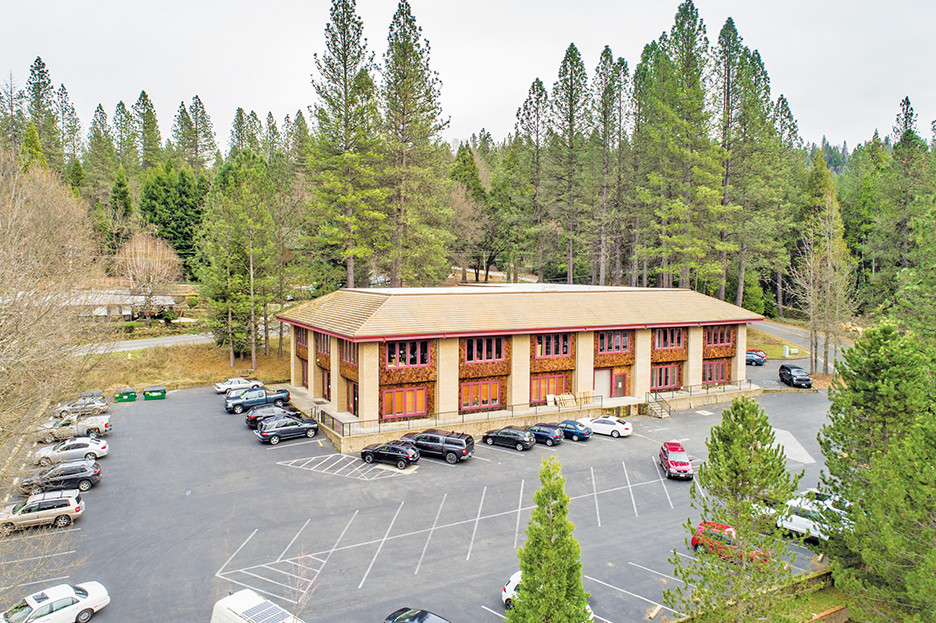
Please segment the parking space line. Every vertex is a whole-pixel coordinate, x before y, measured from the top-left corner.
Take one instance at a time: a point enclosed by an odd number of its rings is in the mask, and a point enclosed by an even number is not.
[[[271,579],[257,574],[245,569],[241,569],[239,572],[247,575],[255,577],[269,583],[277,585],[292,590],[294,587]],[[261,565],[262,567],[267,568],[266,565]]]
[[[283,557],[291,547],[301,533],[310,522],[312,518],[309,518],[297,532],[289,543],[278,558],[277,557],[277,562],[281,561]]]
[[[693,556],[689,555],[679,552],[675,552],[677,555],[687,559],[693,560],[696,558]]]
[[[593,618],[604,623],[612,623],[609,620],[599,616],[593,613]]]
[[[422,562],[429,545],[433,532],[435,529],[445,501],[447,497],[447,493],[444,494],[433,523],[428,535],[423,549],[413,575],[418,574]]]
[[[223,570],[243,548],[251,539],[257,532],[259,529],[255,529],[247,538],[235,551],[227,560],[218,571],[215,576],[221,577],[219,575]]]
[[[318,440],[310,439],[310,440],[285,444],[285,446],[282,444],[270,445],[266,450],[271,450],[278,449],[284,447],[296,447],[294,446],[309,444],[318,442]]]
[[[674,509],[674,506],[668,491],[665,480],[660,472],[656,461],[651,458],[651,461],[654,467],[654,469],[657,473],[659,477],[662,486],[665,493],[671,509]]]
[[[668,575],[633,562],[631,560],[628,564],[643,570],[657,575],[665,578],[674,580],[688,585],[689,586],[693,587],[696,585],[687,582],[671,575]]]
[[[362,587],[366,580],[382,548],[388,537],[393,525],[401,510],[404,504],[402,500],[397,510],[388,526],[384,536],[367,569],[358,586],[358,590]]]
[[[473,547],[473,543],[476,535],[478,525],[481,517],[481,513],[483,505],[484,498],[486,493],[486,486],[483,487],[481,499],[479,505],[478,512],[475,520],[471,538],[466,558],[466,561],[470,559],[471,552]]]
[[[497,452],[509,454],[515,456],[521,453],[514,450],[508,450],[489,445],[485,447],[490,450],[497,451]]]
[[[591,472],[591,476],[593,487],[594,500],[597,520],[597,524],[599,528],[601,527],[600,514],[598,502],[598,496],[595,479],[594,468],[590,467]]]
[[[25,535],[11,538],[7,537],[5,540],[6,543],[13,543],[18,541],[23,540],[42,537],[48,538],[50,534],[46,533],[38,533],[36,534]],[[55,530],[55,534],[56,536],[70,532],[76,531],[80,531],[82,528],[74,528],[59,530]]]
[[[38,584],[42,584],[49,583],[66,579],[70,577],[69,575],[64,575],[66,576],[62,576],[36,581],[28,582],[10,586],[0,587],[0,590],[7,590],[11,589],[15,587],[21,587],[33,585]]]
[[[486,458],[477,456],[473,456],[472,458],[479,460],[490,462],[491,462],[491,460]]]
[[[481,608],[486,611],[504,620],[506,620],[505,616],[487,607],[482,605]]]
[[[24,559],[17,560],[5,561],[0,562],[0,565],[5,565],[25,562],[44,559],[58,556],[62,556],[72,554],[76,552],[76,550],[69,550],[71,551],[62,552],[39,556],[32,557]]]
[[[223,579],[243,587],[254,590],[256,592],[264,594],[287,601],[293,604],[297,604],[297,601],[288,597],[275,593],[261,589],[255,586],[244,583],[225,576],[219,576]]]
[[[332,548],[327,554],[322,562],[322,566],[319,571],[323,570],[328,561],[347,531],[351,524],[358,514],[358,510],[355,510],[351,518],[342,531],[339,536]]]
[[[327,473],[329,469],[340,463],[344,462],[345,455],[340,454],[336,454],[325,458],[317,466],[319,470]],[[336,459],[336,460],[329,462],[332,458]],[[327,462],[327,466],[325,465]]]
[[[685,616],[677,611],[676,611],[650,599],[615,586],[589,576],[583,575],[584,578],[623,593],[646,602],[654,606],[656,606],[666,610],[678,616]]]
[[[522,478],[521,483],[520,492],[518,504],[514,543],[513,549],[516,551],[518,547],[518,538],[523,498],[524,481]]]
[[[628,490],[630,494],[635,514],[635,518],[639,516],[636,504],[636,500],[632,490],[630,481],[625,462],[622,460],[622,466],[624,470]]]
[[[335,471],[330,473],[337,475],[344,475],[340,473],[349,467],[353,467],[352,468],[351,472],[353,472],[359,467],[355,467],[356,458],[354,458],[353,461],[346,461],[340,468]]]

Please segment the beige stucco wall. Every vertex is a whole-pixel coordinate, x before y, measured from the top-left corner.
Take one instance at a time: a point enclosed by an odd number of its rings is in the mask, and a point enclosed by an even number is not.
[[[703,327],[693,326],[688,328],[687,361],[685,367],[685,375],[681,382],[683,386],[693,386],[702,384],[702,370],[704,336]]]
[[[297,331],[296,327],[292,326],[291,325],[289,335],[290,369],[290,385],[295,386],[301,386],[301,361],[297,355],[296,335]]]
[[[737,328],[736,350],[734,358],[732,362],[732,376],[731,380],[738,381],[746,379],[746,334],[747,324],[740,324]]]
[[[459,392],[459,338],[446,338],[438,340],[436,354],[437,359],[436,374],[435,410],[440,413],[457,412],[459,408],[458,396]]]
[[[528,404],[530,399],[530,335],[513,335],[511,347],[511,371],[508,386],[507,404],[512,405]]]
[[[576,366],[573,375],[573,393],[588,391],[594,390],[594,332],[580,332],[575,334],[576,338],[575,351]]]
[[[375,342],[369,343],[360,343],[358,347],[358,418],[362,421],[379,420],[379,344]]]
[[[331,406],[337,410],[346,411],[346,401],[344,384],[340,382],[340,355],[339,340],[333,337],[329,337],[330,343],[330,386]]]
[[[634,344],[635,352],[635,362],[632,368],[633,372],[633,377],[631,381],[631,395],[635,397],[643,398],[650,389],[650,378],[652,333],[652,329],[635,329],[635,336]]]

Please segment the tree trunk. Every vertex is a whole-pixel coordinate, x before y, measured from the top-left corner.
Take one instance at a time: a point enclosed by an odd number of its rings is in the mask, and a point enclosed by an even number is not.
[[[778,317],[782,319],[783,317],[783,283],[782,272],[778,269],[776,272],[776,300],[778,313]]]
[[[738,257],[739,264],[738,273],[738,281],[735,305],[742,307],[744,288],[744,283],[746,267],[746,249],[742,244]],[[721,296],[722,300],[724,300],[724,296]]]

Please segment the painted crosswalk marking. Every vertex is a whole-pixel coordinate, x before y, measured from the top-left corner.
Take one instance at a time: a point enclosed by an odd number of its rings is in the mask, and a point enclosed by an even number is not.
[[[369,481],[414,473],[418,467],[414,466],[410,467],[405,470],[400,470],[395,467],[378,464],[370,464],[363,462],[359,457],[335,453],[316,457],[309,457],[277,462],[277,464],[293,468]]]

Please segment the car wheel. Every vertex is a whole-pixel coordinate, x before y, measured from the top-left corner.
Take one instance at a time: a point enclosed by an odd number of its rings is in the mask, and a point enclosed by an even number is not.
[[[374,459],[373,455],[371,454],[366,454],[363,456],[363,460],[368,464],[373,463]]]
[[[572,438],[573,441],[579,441],[579,436],[575,434],[573,434],[571,438]]]
[[[42,466],[49,466],[51,463],[51,459],[48,457],[43,457],[39,460],[39,464]]]
[[[614,429],[611,433],[611,435],[613,438],[617,438],[621,436],[620,435],[619,431],[615,430]]]
[[[407,462],[403,459],[399,459],[396,463],[396,465],[400,470],[404,470],[407,466]]]
[[[282,407],[284,403],[285,402],[281,399],[277,399],[274,401],[274,405],[278,407]]]
[[[486,438],[485,439],[485,443],[487,443],[487,445],[493,445],[494,443],[494,439],[490,437]]]
[[[552,447],[554,444],[553,440],[551,438],[547,438],[545,442],[545,445],[547,445],[547,447]]]
[[[89,452],[85,454],[84,459],[92,461],[96,461],[98,457],[97,456],[94,452]]]
[[[54,520],[54,525],[58,527],[66,527],[72,523],[72,519],[67,515],[60,515]]]
[[[244,407],[241,405],[235,405],[233,408],[233,412],[236,414],[240,414],[244,412]]]
[[[311,438],[315,437],[316,433],[317,432],[315,428],[310,428],[310,429],[306,431],[306,437]]]
[[[510,610],[513,608],[513,603],[512,599],[509,598],[505,600],[505,609]]]
[[[93,486],[91,481],[89,480],[82,480],[78,482],[78,489],[82,491],[87,491]]]
[[[4,523],[0,528],[0,533],[5,536],[8,536],[14,532],[15,528],[12,523]]]
[[[250,389],[257,389],[261,386],[258,384],[252,384],[250,387]]]
[[[86,623],[92,619],[94,613],[92,609],[87,609],[80,612],[76,618],[76,623]]]
[[[447,463],[452,464],[456,464],[458,461],[458,456],[454,453],[450,452],[445,455],[445,459]]]
[[[100,436],[100,431],[96,429],[95,429],[88,431],[88,436],[93,439],[98,439]]]
[[[100,415],[101,411],[101,409],[99,408],[95,408],[91,411],[91,415],[96,416],[96,415]]]
[[[64,418],[68,416],[69,414],[70,413],[66,410],[64,410],[60,412],[59,415],[60,418]]]
[[[278,435],[275,435],[271,436],[269,441],[271,445],[276,445],[280,442],[280,438]]]
[[[518,451],[522,451],[524,450],[524,446],[522,443],[518,442],[515,446],[516,450]]]

